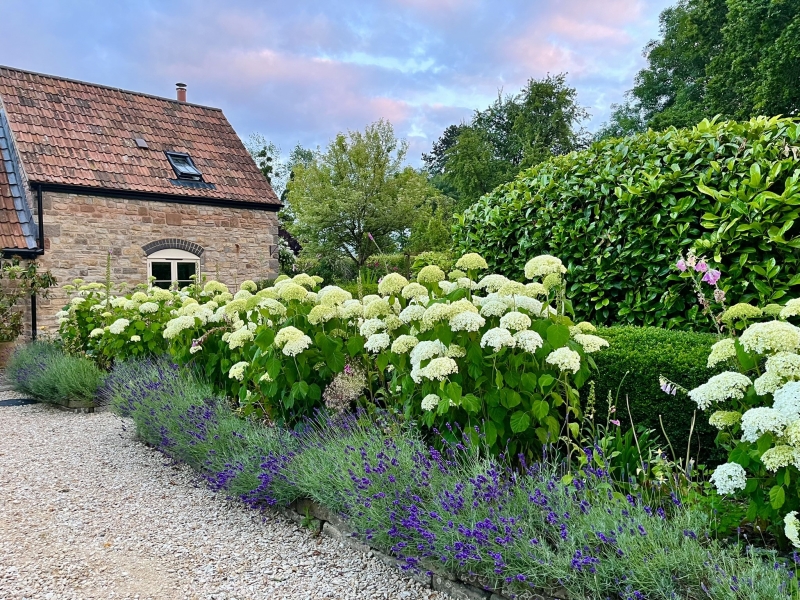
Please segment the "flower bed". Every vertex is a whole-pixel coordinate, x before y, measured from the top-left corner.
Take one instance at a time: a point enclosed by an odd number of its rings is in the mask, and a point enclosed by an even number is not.
[[[436,577],[443,587],[448,573],[510,596],[536,591],[573,599],[596,598],[779,598],[798,593],[793,573],[767,559],[720,545],[706,536],[709,518],[674,495],[662,504],[651,503],[651,495],[641,488],[628,496],[617,494],[603,466],[603,457],[590,447],[585,450],[588,466],[564,479],[564,466],[548,459],[521,471],[511,469],[505,460],[478,453],[469,436],[453,429],[457,442],[442,441],[441,451],[426,445],[415,431],[383,413],[333,416],[304,423],[303,431],[289,432],[238,418],[199,377],[166,362],[118,364],[105,384],[104,395],[120,413],[132,417],[140,437],[169,456],[192,464],[209,484],[257,508],[294,506],[305,513],[304,498],[311,499],[352,529],[359,539],[391,555],[409,571]]]

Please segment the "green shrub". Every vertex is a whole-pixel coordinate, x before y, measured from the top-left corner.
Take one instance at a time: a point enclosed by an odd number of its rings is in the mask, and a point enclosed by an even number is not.
[[[6,370],[6,375],[16,391],[28,394],[42,401],[64,405],[74,402],[89,406],[94,404],[97,391],[103,380],[104,374],[91,360],[85,358],[65,355],[61,349],[52,343],[39,341],[28,344],[18,349],[11,358]]]
[[[747,122],[702,122],[693,129],[673,129],[596,142],[588,150],[554,158],[520,174],[516,180],[494,190],[464,213],[454,227],[455,243],[460,250],[480,252],[494,269],[513,278],[519,276],[527,259],[545,253],[560,257],[568,267],[569,296],[579,317],[601,324],[628,324],[709,329],[709,321],[697,314],[695,298],[671,267],[678,254],[696,243],[698,250],[721,264],[728,296],[734,302],[752,302],[762,307],[787,295],[800,296],[800,244],[797,206],[800,202],[800,124],[797,120],[757,118]]]
[[[621,326],[600,329],[597,334],[609,341],[611,347],[593,355],[598,371],[596,392],[599,418],[603,418],[609,391],[616,402],[616,416],[625,426],[630,424],[626,403],[627,395],[634,424],[654,429],[666,445],[665,432],[678,459],[685,458],[692,417],[697,407],[685,394],[671,396],[660,390],[659,375],[690,389],[704,383],[721,369],[707,369],[706,364],[711,345],[717,340],[712,334],[675,331],[652,327]],[[696,415],[691,457],[715,463],[725,459],[724,453],[716,448],[714,442],[717,430],[710,426],[701,411]],[[659,415],[663,422],[663,432],[659,421]]]
[[[430,252],[424,252],[419,254],[414,257],[412,265],[412,275],[415,276],[424,266],[433,265],[440,267],[443,271],[448,272],[453,269],[456,261],[458,257],[449,252],[432,251]]]
[[[357,281],[355,282],[339,283],[339,287],[351,293],[354,298],[359,298],[359,286]],[[377,283],[362,283],[361,287],[363,295],[376,294],[378,293],[378,287]]]
[[[391,254],[380,254],[371,256],[365,264],[365,268],[375,272],[377,279],[379,279],[388,273],[397,272],[407,278],[411,278],[411,263],[413,258],[408,255],[401,253],[395,253]]]

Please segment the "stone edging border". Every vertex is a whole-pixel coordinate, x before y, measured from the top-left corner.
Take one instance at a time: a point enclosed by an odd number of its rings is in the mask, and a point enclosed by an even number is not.
[[[424,587],[445,593],[455,600],[569,600],[566,591],[559,590],[549,595],[525,590],[508,595],[503,594],[502,588],[493,587],[491,582],[480,577],[441,571],[437,569],[432,575],[402,569],[403,562],[376,549],[355,535],[347,522],[324,507],[311,500],[301,499],[294,502],[287,508],[276,508],[277,512],[285,516],[297,524],[306,527],[316,534],[324,535],[340,542],[353,550],[364,553],[370,553],[383,563],[402,571],[405,576],[409,577]]]

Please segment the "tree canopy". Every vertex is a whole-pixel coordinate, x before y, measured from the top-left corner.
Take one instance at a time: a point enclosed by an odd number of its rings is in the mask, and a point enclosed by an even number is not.
[[[429,184],[425,175],[404,164],[407,150],[406,142],[397,138],[390,123],[380,120],[363,130],[337,134],[324,151],[316,151],[308,163],[295,165],[292,179],[288,182],[287,207],[293,217],[287,227],[309,253],[335,252],[346,254],[360,268],[379,247],[384,251],[393,251],[415,239],[425,240],[436,232],[428,232],[430,219],[447,209],[440,193]],[[415,238],[414,229],[417,225],[422,229]]]
[[[615,107],[611,119],[597,134],[598,138],[641,131],[648,127],[658,130],[671,126],[688,127],[719,114],[724,119],[747,120],[754,116],[797,115],[800,110],[800,3],[795,0],[682,0],[660,13],[661,38],[650,42],[643,51],[649,65],[640,71],[625,103]]]
[[[565,83],[565,74],[549,75],[542,80],[530,79],[520,92],[504,96],[500,92],[494,103],[484,110],[476,111],[469,123],[449,126],[433,145],[430,154],[423,154],[423,161],[431,177],[431,181],[444,193],[454,198],[458,209],[463,209],[475,202],[480,196],[513,179],[521,169],[540,163],[551,156],[566,153],[586,145],[586,133],[579,125],[589,114],[578,104],[576,90]]]

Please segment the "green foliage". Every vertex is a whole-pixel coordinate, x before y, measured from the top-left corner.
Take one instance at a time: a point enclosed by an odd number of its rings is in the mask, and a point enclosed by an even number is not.
[[[644,50],[649,65],[637,75],[628,105],[634,113],[641,113],[647,126],[657,130],[671,126],[688,127],[714,115],[743,120],[759,115],[796,115],[800,105],[800,90],[797,85],[800,72],[800,3],[786,0],[682,0],[665,10],[660,15],[661,39],[650,42]],[[615,111],[604,130],[621,133],[632,111]]]
[[[505,96],[499,94],[497,100],[484,111],[476,111],[469,125],[452,125],[445,130],[441,138],[434,143],[431,154],[424,154],[423,159],[434,183],[445,193],[457,198],[457,208],[462,210],[499,185],[510,180],[523,168],[538,164],[551,156],[569,152],[583,146],[585,135],[577,126],[587,117],[586,111],[577,104],[576,90],[565,83],[565,74],[558,74],[539,80],[531,79],[519,93]]]
[[[424,267],[429,265],[433,265],[437,266],[446,272],[452,270],[457,258],[450,252],[443,252],[429,251],[420,253],[413,258],[411,269],[414,276]]]
[[[85,358],[65,355],[61,348],[50,342],[37,341],[18,348],[12,356],[6,369],[6,376],[16,391],[28,394],[44,402],[66,405],[77,403],[83,406],[93,406],[98,389],[103,380],[104,374],[92,361]]]
[[[609,341],[610,347],[593,356],[598,369],[596,391],[599,405],[597,414],[604,415],[608,405],[606,401],[609,394],[616,407],[616,417],[627,429],[632,423],[654,430],[664,445],[661,449],[668,453],[667,437],[675,454],[674,459],[683,463],[686,456],[690,428],[697,406],[684,395],[671,396],[661,390],[658,377],[663,376],[690,389],[704,383],[709,377],[723,369],[708,369],[706,365],[710,348],[718,339],[712,334],[672,331],[654,327],[612,327],[599,329],[597,334]],[[690,456],[702,463],[723,461],[725,456],[717,450],[714,442],[717,432],[697,410]],[[626,398],[630,405],[629,417]]]
[[[453,229],[457,246],[461,251],[475,251],[487,257],[491,267],[515,277],[530,257],[545,253],[557,255],[568,265],[568,294],[577,315],[599,323],[709,328],[708,320],[698,313],[696,304],[672,266],[677,255],[693,246],[721,264],[729,302],[752,302],[762,306],[800,292],[798,218],[800,199],[800,123],[794,120],[758,118],[747,122],[703,122],[691,129],[644,133],[623,139],[609,139],[594,144],[590,149],[556,158],[521,173],[516,180],[495,190],[461,216]]]
[[[392,248],[412,225],[419,209],[427,205],[440,194],[429,184],[425,176],[404,164],[407,148],[406,142],[396,138],[391,124],[382,120],[368,126],[364,132],[356,131],[337,135],[324,152],[317,153],[310,164],[297,166],[288,185],[288,211],[293,219],[285,226],[299,241],[307,254],[339,253],[348,256],[360,268],[376,248]]]
[[[47,297],[49,288],[56,285],[56,279],[49,271],[39,272],[39,265],[34,261],[29,261],[25,267],[21,266],[19,258],[0,261],[0,342],[6,342],[13,341],[21,334],[24,327],[22,319],[23,314],[19,303],[23,301],[30,301],[31,296]]]

